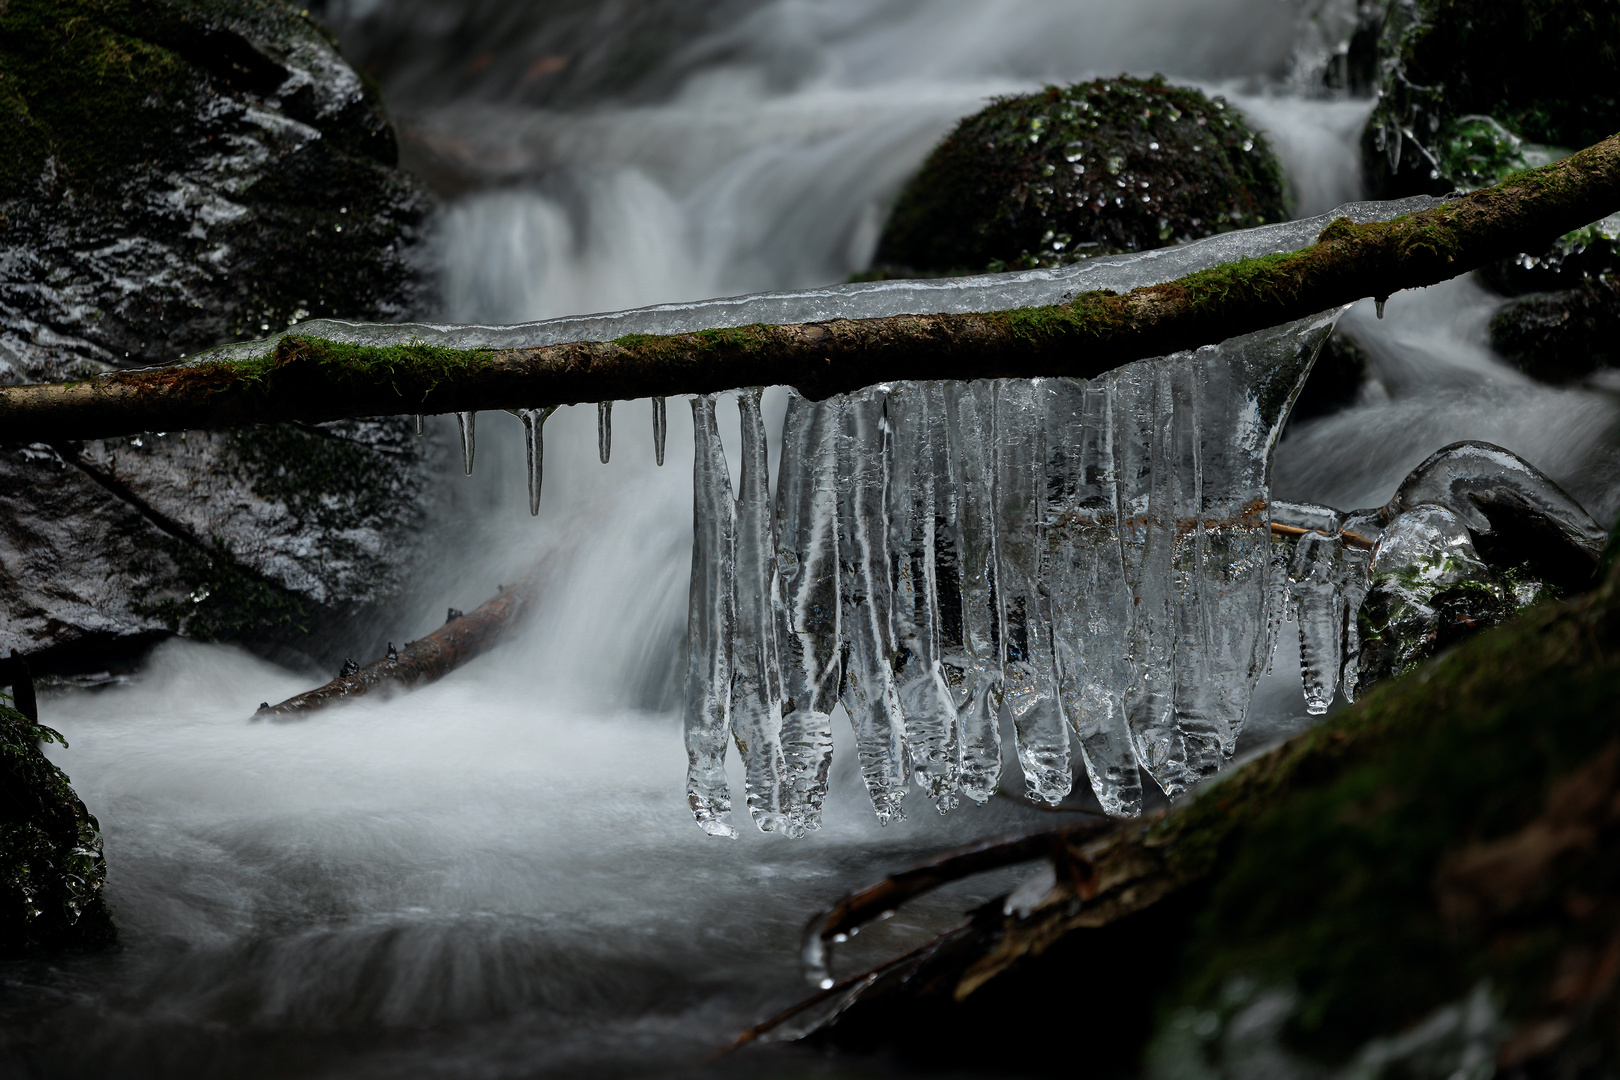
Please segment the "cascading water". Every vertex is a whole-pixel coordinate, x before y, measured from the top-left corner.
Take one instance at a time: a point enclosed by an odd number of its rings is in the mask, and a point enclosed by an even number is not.
[[[932,801],[951,796],[948,766],[914,752],[909,772],[865,771],[848,725],[825,726],[845,674],[836,643],[858,613],[827,601],[842,538],[824,508],[862,499],[854,484],[828,489],[824,469],[773,478],[774,518],[800,557],[782,582],[799,599],[775,634],[784,698],[780,793],[757,804],[794,831],[819,810],[821,831],[794,845],[746,828],[737,843],[714,843],[683,819],[679,719],[692,535],[686,407],[668,417],[669,465],[656,465],[640,403],[619,402],[620,442],[607,465],[587,407],[560,409],[548,421],[539,519],[524,512],[540,490],[540,417],[485,416],[473,480],[455,467],[456,541],[413,599],[416,634],[542,563],[546,584],[536,618],[520,638],[433,686],[390,702],[362,702],[300,725],[245,724],[256,703],[307,688],[310,682],[228,648],[176,642],[161,646],[129,686],[46,695],[43,718],[69,735],[71,750],[52,750],[103,825],[122,953],[3,968],[1,1056],[29,1075],[641,1075],[678,1071],[799,992],[795,944],[806,913],[921,853],[1050,818],[1003,797],[970,814],[913,814],[903,828],[876,829],[868,795],[919,783]],[[1288,91],[1293,31],[1273,2],[1162,0],[1132,4],[761,0],[714,7],[730,22],[698,25],[637,72],[634,93],[610,98],[581,50],[575,96],[524,106],[525,78],[558,60],[539,30],[559,6],[469,5],[474,33],[451,33],[438,3],[354,3],[328,9],[362,53],[404,47],[389,28],[419,26],[428,45],[387,89],[415,144],[452,156],[471,190],[448,201],[435,240],[448,321],[499,323],[840,281],[869,258],[888,198],[952,121],[994,94],[1128,68],[1221,89],[1274,139],[1304,214],[1356,197],[1353,141],[1368,103],[1311,100]],[[1436,447],[1466,437],[1501,443],[1542,467],[1604,521],[1615,513],[1614,403],[1598,393],[1525,385],[1483,349],[1478,312],[1490,306],[1465,282],[1392,297],[1382,321],[1358,304],[1344,322],[1373,359],[1372,379],[1355,408],[1287,432],[1277,452],[1273,497],[1344,507],[1377,505]],[[940,602],[937,663],[962,719],[916,744],[958,747],[957,791],[977,800],[1018,784],[1021,761],[1003,757],[990,688],[1009,679],[982,580],[999,555],[988,547],[995,386],[927,388],[907,425],[949,416],[952,463],[907,465],[925,475],[959,469],[956,547],[934,535],[929,586],[926,530],[909,529],[907,619],[954,578],[962,611]],[[1142,742],[1121,714],[1090,706],[1071,746],[1110,809],[1135,804],[1129,760]],[[852,453],[873,434],[860,415],[814,416],[775,390],[760,403],[761,421],[806,463]],[[1294,622],[1273,590],[1264,607],[1280,641],[1276,677],[1259,683],[1243,738],[1258,742],[1302,723]],[[887,310],[1002,307],[1076,287],[1085,277],[988,285],[954,300],[946,286],[881,283],[860,294]],[[1104,489],[1059,488],[1065,527],[1047,532],[1051,557],[1070,557],[1075,581],[1108,580],[1086,532],[1115,512]],[[954,921],[967,905],[1006,887],[1005,877],[934,895],[858,939],[874,958]],[[729,395],[720,398],[712,436],[725,451],[727,483],[758,514],[762,478]],[[1109,397],[1093,382],[1061,405],[1082,460],[1106,453],[1085,433],[1105,429]],[[1058,654],[1058,701],[1107,701],[1118,676]],[[698,310],[705,325],[782,319],[787,306],[769,299]],[[610,47],[637,37],[637,12],[622,3],[593,33]],[[636,326],[580,318],[552,332],[610,338]],[[1175,277],[1173,250],[1139,260],[1144,273]],[[748,776],[730,760],[724,786],[747,794]],[[920,678],[902,691],[914,703],[940,691]],[[760,1062],[713,1066],[757,1076]],[[1060,606],[1052,625],[1086,616]]]

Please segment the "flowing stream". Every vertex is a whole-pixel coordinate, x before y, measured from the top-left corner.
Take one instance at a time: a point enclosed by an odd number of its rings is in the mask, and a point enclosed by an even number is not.
[[[0,1059],[6,1076],[415,1076],[882,1075],[887,1067],[776,1047],[710,1062],[734,1033],[803,995],[795,942],[805,919],[838,896],[922,855],[976,838],[1065,819],[1008,798],[880,830],[868,808],[844,726],[821,832],[793,841],[748,830],[735,842],[704,836],[685,807],[679,708],[691,533],[691,419],[671,402],[666,465],[654,464],[648,403],[619,402],[610,464],[599,464],[594,407],[564,408],[545,425],[545,491],[539,519],[529,517],[520,423],[497,413],[481,421],[474,477],[446,473],[457,510],[441,565],[419,583],[409,638],[434,628],[448,605],[469,609],[538,562],[548,584],[525,632],[434,686],[385,703],[363,702],[295,724],[247,724],[255,705],[308,689],[309,680],[224,646],[168,642],[124,686],[47,694],[41,715],[73,744],[53,752],[105,829],[110,894],[125,941],[116,954],[0,966]],[[1297,6],[1277,0],[825,0],[747,0],[677,19],[660,3],[446,5],[428,0],[350,0],[326,10],[357,63],[378,65],[413,161],[450,177],[433,247],[447,321],[502,323],[841,281],[869,261],[888,201],[940,135],[989,96],[1097,74],[1159,72],[1227,95],[1274,139],[1303,217],[1358,196],[1355,139],[1370,104],[1294,93]],[[1275,496],[1349,507],[1383,502],[1408,470],[1438,447],[1463,437],[1498,441],[1550,473],[1605,523],[1619,511],[1612,397],[1534,385],[1490,355],[1483,329],[1496,300],[1463,280],[1352,309],[1344,324],[1372,356],[1373,373],[1354,408],[1291,429],[1278,452]],[[839,952],[845,972],[913,945],[1019,880],[1014,872],[945,890],[904,910]],[[1256,746],[1305,722],[1288,644],[1256,697],[1243,745]],[[728,399],[721,433],[735,468],[738,425]],[[767,427],[776,438],[785,398],[766,394]]]

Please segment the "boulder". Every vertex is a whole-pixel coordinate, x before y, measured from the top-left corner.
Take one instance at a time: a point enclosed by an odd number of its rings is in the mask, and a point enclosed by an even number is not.
[[[376,95],[339,55],[334,40],[298,8],[278,0],[12,0],[0,9],[0,380],[51,381],[119,367],[164,362],[219,343],[264,335],[320,314],[385,321],[419,313],[426,299],[417,248],[430,204],[420,184],[397,168],[394,135]],[[370,421],[316,427],[272,426],[226,434],[170,432],[88,444],[0,448],[0,638],[33,654],[64,656],[172,630],[328,655],[360,614],[388,604],[401,590],[431,513],[428,478],[442,451],[410,434],[408,421]]]
[[[1573,289],[1524,295],[1509,301],[1493,316],[1490,326],[1492,347],[1521,372],[1546,383],[1561,384],[1577,382],[1599,371],[1620,367],[1620,276],[1593,277]]]
[[[98,823],[73,792],[65,775],[40,752],[40,742],[65,743],[59,734],[39,725],[0,699],[0,957],[46,949],[106,947],[117,937],[102,893],[106,872]]]
[[[1288,217],[1281,168],[1266,141],[1225,100],[1164,81],[1121,76],[1002,99],[960,122],[901,192],[877,247],[876,264],[891,273],[965,273],[1059,265],[1090,255],[1154,248]]]

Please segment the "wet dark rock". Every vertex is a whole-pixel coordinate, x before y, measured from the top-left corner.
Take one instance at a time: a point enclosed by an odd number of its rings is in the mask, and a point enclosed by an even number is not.
[[[116,940],[116,932],[102,894],[106,873],[98,824],[72,790],[65,775],[40,752],[39,742],[62,742],[60,735],[37,724],[0,700],[0,955],[14,955],[44,949],[107,947]]]
[[[902,191],[877,247],[876,264],[896,272],[975,272],[1057,265],[1093,254],[1143,250],[1287,217],[1281,168],[1267,144],[1224,99],[1166,83],[1121,76],[1000,100],[958,124]]]
[[[343,62],[330,36],[297,7],[275,0],[13,0],[0,9],[0,381],[54,380],[121,366],[160,362],[225,341],[256,337],[319,314],[385,320],[417,313],[425,299],[416,249],[429,203],[420,184],[397,168],[394,136],[375,93]],[[30,653],[60,656],[166,630],[319,654],[363,615],[397,595],[420,541],[435,448],[389,419],[307,428],[280,425],[232,433],[170,433],[85,444],[0,450],[0,638]]]
[[[1496,351],[1525,374],[1544,382],[1560,385],[1579,381],[1599,370],[1620,367],[1620,278],[1609,276],[1587,280],[1577,289],[1526,295],[1506,303],[1491,320],[1491,342]]]

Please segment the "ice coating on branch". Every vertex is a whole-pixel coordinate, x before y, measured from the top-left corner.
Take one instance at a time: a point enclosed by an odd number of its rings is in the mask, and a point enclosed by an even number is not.
[[[936,480],[947,451],[943,390],[938,384],[900,383],[890,387],[886,403],[890,432],[889,477],[889,541],[894,573],[893,621],[896,643],[895,682],[905,720],[905,736],[917,785],[943,814],[957,804],[959,761],[956,708],[940,661],[938,611],[940,605],[936,567],[937,523]]]
[[[784,787],[788,781],[782,746],[783,685],[777,645],[777,550],[768,485],[768,447],[760,409],[761,389],[753,388],[739,392],[742,440],[736,511],[734,572],[734,624],[731,699],[731,729],[744,764],[747,801],[757,827],[766,833],[788,828]]]
[[[837,444],[840,416],[837,402],[813,403],[795,394],[789,400],[784,425],[777,494],[778,623],[784,698],[781,739],[788,784],[787,803],[791,833],[818,829],[833,749],[831,712],[838,702],[843,668],[839,619],[837,526]]]
[[[532,516],[538,516],[541,492],[543,465],[543,424],[556,409],[556,405],[537,409],[518,409],[508,410],[518,417],[524,426],[529,507]]]
[[[838,502],[836,511],[840,621],[845,647],[842,700],[854,729],[862,776],[880,824],[904,820],[902,806],[908,773],[903,718],[894,680],[893,574],[887,539],[887,432],[884,420],[885,392],[884,387],[842,396],[837,447]]]
[[[475,448],[475,430],[476,412],[455,412],[458,424],[459,436],[465,475],[471,476],[473,471]]]
[[[971,383],[951,382],[943,387],[949,443],[949,485],[957,495],[953,503],[958,576],[960,634],[942,643],[942,660],[958,711],[958,738],[961,756],[959,785],[963,794],[981,804],[990,798],[998,787],[1002,766],[999,715],[1003,693],[999,622],[996,605],[996,553],[994,523],[994,383],[983,381]]]
[[[519,349],[576,341],[610,341],[630,334],[676,334],[761,323],[796,323],[914,313],[991,311],[1064,302],[1080,292],[1098,289],[1122,291],[1165,282],[1222,262],[1298,250],[1314,243],[1323,229],[1341,215],[1359,223],[1384,220],[1440,205],[1442,201],[1425,195],[1395,201],[1347,203],[1324,215],[1211,236],[1193,243],[1121,255],[1091,258],[1067,267],[958,278],[880,281],[750,295],[508,325],[404,323],[377,324],[315,318],[298,324],[297,333],[346,343],[388,346],[417,342],[440,348]],[[197,360],[244,359],[268,356],[282,334],[258,341],[222,346],[196,355]]]
[[[1003,711],[1012,724],[1029,797],[1056,804],[1072,787],[1067,728],[1058,699],[1052,640],[1052,618],[1042,581],[1042,569],[1046,491],[1045,468],[1047,380],[1000,380],[995,384],[996,466],[994,496],[999,618],[1003,679]]]
[[[609,464],[611,448],[611,419],[612,401],[603,401],[598,403],[598,431],[599,459],[602,464]]]
[[[730,729],[734,601],[736,511],[712,396],[702,395],[692,398],[694,421],[694,491],[693,550],[688,619],[688,665],[684,729],[688,761],[687,798],[699,826],[712,835],[736,836],[728,819],[731,803],[724,762]]]
[[[656,465],[662,467],[664,463],[667,428],[666,399],[662,397],[652,397],[652,406],[653,441]]]

